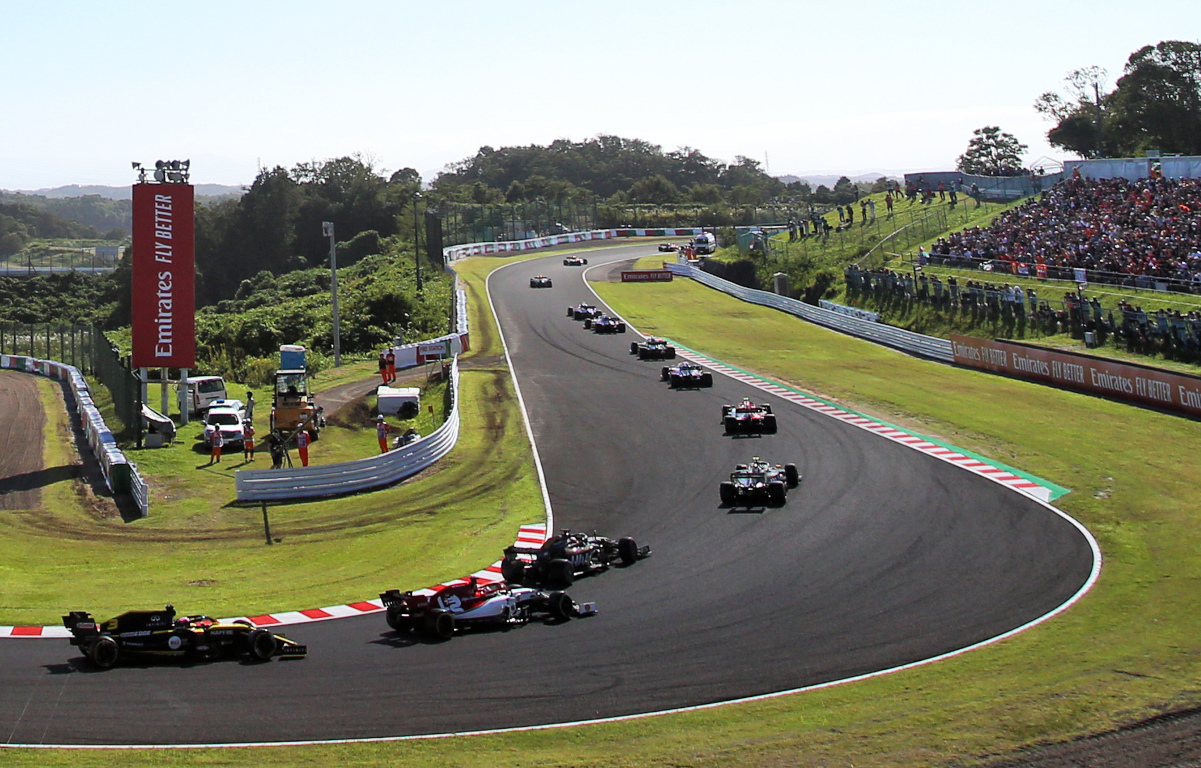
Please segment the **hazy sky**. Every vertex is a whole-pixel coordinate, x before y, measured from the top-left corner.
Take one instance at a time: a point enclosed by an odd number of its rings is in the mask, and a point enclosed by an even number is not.
[[[1166,39],[1201,40],[1201,4],[1195,0],[946,2],[817,2],[780,0],[595,2],[354,2],[165,2],[0,0],[0,189],[33,189],[70,184],[127,185],[135,180],[129,162],[191,158],[194,183],[250,184],[258,169],[360,153],[386,172],[412,166],[429,178],[448,163],[474,155],[479,147],[542,144],[561,138],[579,141],[602,133],[642,139],[672,150],[686,145],[727,163],[742,154],[767,163],[772,174],[891,172],[952,168],[977,127],[997,125],[1029,145],[1028,162],[1062,155],[1045,144],[1046,124],[1030,106],[1043,91],[1060,89],[1068,71],[1093,64],[1108,69],[1112,86],[1131,52]]]

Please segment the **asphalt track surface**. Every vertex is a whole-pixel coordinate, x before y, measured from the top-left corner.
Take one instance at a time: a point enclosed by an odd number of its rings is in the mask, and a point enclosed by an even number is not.
[[[1075,526],[1033,500],[953,466],[719,376],[711,390],[673,391],[659,380],[660,362],[640,362],[628,353],[636,334],[597,336],[566,316],[567,306],[595,299],[577,267],[561,267],[561,254],[505,267],[489,283],[540,453],[557,526],[631,537],[654,548],[651,559],[577,581],[570,594],[599,604],[597,616],[560,623],[460,635],[445,644],[401,638],[389,630],[381,614],[295,626],[284,633],[310,647],[309,658],[293,662],[129,665],[97,673],[63,640],[0,641],[0,741],[12,744],[179,744],[256,743],[434,734],[579,721],[719,702],[842,679],[942,655],[1013,630],[1063,605],[1086,583],[1094,563],[1091,544]],[[718,482],[752,456],[798,464],[804,479],[782,508],[731,510],[718,504]],[[747,396],[772,402],[780,425],[776,436],[734,438],[723,434],[719,406]],[[590,252],[590,264],[628,259],[649,252],[644,246]],[[554,289],[529,289],[527,278],[540,271],[554,277]]]

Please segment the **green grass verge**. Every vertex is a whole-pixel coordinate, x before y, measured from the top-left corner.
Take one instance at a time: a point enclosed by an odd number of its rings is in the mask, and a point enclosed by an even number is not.
[[[418,742],[259,749],[250,757],[242,750],[140,751],[121,753],[128,764],[225,766],[252,760],[265,765],[429,766],[554,765],[627,766],[901,765],[965,764],[1046,740],[1065,739],[1201,700],[1201,650],[1196,592],[1201,570],[1201,541],[1195,504],[1201,484],[1190,463],[1199,441],[1194,422],[1095,398],[920,361],[808,325],[781,313],[742,303],[685,279],[668,284],[598,286],[603,298],[641,330],[667,336],[720,359],[1020,467],[1074,489],[1059,505],[1088,525],[1100,542],[1107,561],[1098,586],[1077,606],[1057,619],[1006,641],[948,661],[868,681],[759,702],[672,716],[563,730]],[[8,764],[16,766],[97,766],[111,762],[109,754],[30,750],[4,753]],[[486,274],[488,258],[468,273]]]

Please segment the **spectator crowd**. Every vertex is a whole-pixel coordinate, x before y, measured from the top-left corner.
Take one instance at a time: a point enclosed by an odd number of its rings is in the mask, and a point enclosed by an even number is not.
[[[991,226],[969,228],[939,239],[927,256],[931,261],[956,266],[991,266],[994,271],[1059,279],[1080,279],[1082,268],[1089,282],[1114,283],[1133,287],[1160,288],[1201,293],[1201,180],[1152,177],[1131,181],[1122,178],[1088,180],[1075,175],[1034,199],[997,217]]]

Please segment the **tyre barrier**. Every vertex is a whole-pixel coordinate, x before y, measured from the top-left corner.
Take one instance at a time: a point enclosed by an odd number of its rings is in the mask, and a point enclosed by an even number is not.
[[[40,375],[68,383],[86,435],[88,444],[99,463],[107,486],[112,493],[128,493],[132,495],[142,517],[148,516],[148,489],[135,464],[130,461],[117,445],[115,437],[105,424],[99,410],[95,405],[87,381],[75,367],[54,361],[13,355],[0,355],[0,368]]]

